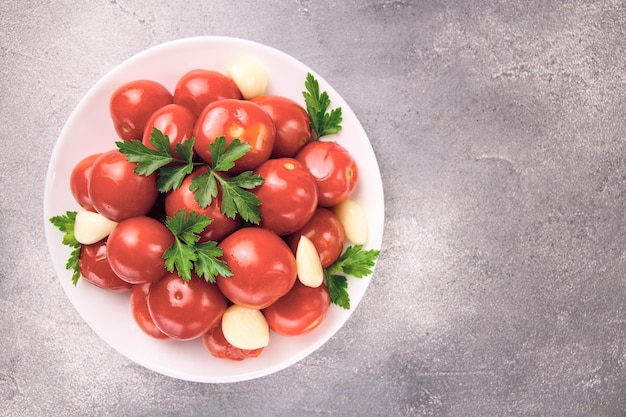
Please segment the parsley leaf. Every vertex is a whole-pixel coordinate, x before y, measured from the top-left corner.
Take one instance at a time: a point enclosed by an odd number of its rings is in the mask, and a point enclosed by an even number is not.
[[[154,149],[148,147],[140,140],[115,142],[121,153],[125,154],[127,161],[137,163],[134,171],[141,175],[149,175],[158,172],[157,185],[158,190],[163,193],[178,189],[187,175],[191,174],[196,166],[207,166],[208,172],[197,176],[192,179],[190,191],[194,192],[194,198],[202,208],[206,208],[219,193],[218,183],[221,189],[221,210],[227,217],[234,218],[239,213],[244,221],[259,225],[261,215],[258,208],[260,201],[250,190],[263,183],[264,179],[248,170],[232,177],[223,178],[218,172],[226,172],[234,166],[236,161],[252,149],[249,144],[236,138],[227,146],[225,136],[218,137],[210,146],[212,161],[210,165],[204,162],[194,162],[193,148],[195,141],[193,137],[176,145],[173,153],[170,147],[169,137],[154,127],[150,142]]]
[[[67,211],[65,215],[52,216],[49,221],[62,232],[64,233],[62,240],[62,244],[69,246],[73,248],[66,263],[66,269],[72,271],[72,282],[75,287],[80,277],[79,258],[82,245],[77,241],[74,235],[74,226],[77,213],[74,211]]]
[[[349,295],[347,291],[348,285],[346,276],[334,274],[336,275],[326,275],[326,281],[327,287],[329,291],[331,302],[346,310],[350,310],[350,299]]]
[[[212,158],[211,169],[207,172],[193,178],[189,189],[195,193],[195,198],[199,205],[204,208],[211,204],[212,199],[218,195],[218,183],[221,190],[221,210],[228,218],[234,218],[238,212],[243,220],[250,223],[259,224],[261,215],[258,206],[262,203],[250,190],[263,183],[264,179],[248,170],[232,177],[223,177],[216,172],[226,171],[234,166],[234,162],[250,150],[250,145],[237,139],[233,140],[230,145],[226,146],[226,138],[222,136],[217,138],[210,146]]]
[[[327,92],[320,93],[319,87],[319,83],[311,73],[307,73],[305,84],[305,91],[302,92],[305,102],[306,107],[310,120],[310,124],[313,131],[318,139],[323,136],[338,133],[341,129],[341,123],[343,120],[341,107],[336,108],[328,112],[331,102]]]
[[[345,309],[350,309],[350,298],[347,290],[348,284],[346,274],[358,278],[362,278],[372,274],[372,270],[380,253],[380,250],[364,250],[362,245],[348,246],[341,256],[330,266],[324,270],[325,279],[330,294],[331,302]]]
[[[183,208],[172,216],[166,218],[165,225],[173,234],[175,238],[174,244],[164,252],[165,264],[166,269],[170,272],[176,271],[186,281],[190,281],[192,271],[209,282],[215,282],[216,275],[231,276],[232,272],[224,261],[218,258],[224,254],[215,241],[199,242],[201,232],[214,220],[204,215],[193,212],[186,213]]]
[[[159,129],[153,128],[150,143],[155,149],[149,148],[141,140],[123,141],[114,142],[120,151],[120,152],[126,155],[126,159],[137,164],[134,170],[137,174],[148,176],[158,171],[157,187],[159,191],[164,193],[173,190],[178,189],[187,175],[191,173],[195,165],[193,161],[193,146],[196,139],[190,138],[182,143],[177,143],[174,149],[176,154],[172,153],[168,136],[163,134]]]
[[[210,241],[195,244],[198,257],[195,263],[195,270],[198,276],[203,276],[208,282],[215,282],[215,277],[218,275],[225,277],[233,276],[232,272],[225,262],[219,259],[217,259],[223,255],[222,249],[218,247],[216,242]]]

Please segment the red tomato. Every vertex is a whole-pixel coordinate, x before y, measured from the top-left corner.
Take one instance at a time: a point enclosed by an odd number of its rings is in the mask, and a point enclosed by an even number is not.
[[[241,361],[247,358],[254,357],[258,357],[264,348],[262,348],[251,350],[238,348],[229,343],[224,337],[220,320],[220,322],[206,333],[202,335],[202,341],[204,346],[215,358],[226,359],[234,361]]]
[[[274,95],[264,95],[250,100],[260,105],[271,117],[276,127],[276,137],[273,149],[271,154],[271,158],[287,157],[294,157],[299,150],[308,142],[311,140],[312,134],[309,117],[307,111],[300,105],[296,102],[288,98]]]
[[[148,120],[156,110],[173,102],[173,95],[160,83],[150,80],[135,80],[124,84],[114,91],[110,99],[110,114],[114,124],[115,129],[120,138],[127,140],[142,140],[145,125]]]
[[[146,283],[144,284],[138,284],[133,286],[130,295],[130,303],[132,316],[138,326],[144,333],[157,339],[168,340],[172,340],[171,338],[159,330],[155,325],[149,313],[147,301],[147,297],[151,283]]]
[[[304,286],[298,280],[290,291],[270,306],[262,311],[269,325],[270,329],[283,336],[294,336],[308,333],[320,325],[327,316],[330,305],[330,296],[327,288],[324,283],[315,288]]]
[[[250,151],[236,161],[232,172],[240,172],[253,169],[269,158],[275,141],[275,126],[268,113],[255,103],[243,100],[225,99],[208,105],[200,115],[196,123],[194,131],[195,142],[194,151],[205,161],[210,163],[212,159],[209,147],[217,137],[224,136],[228,145],[236,138],[251,145]]]
[[[299,162],[292,158],[269,159],[255,169],[254,173],[264,178],[265,182],[251,191],[262,201],[259,209],[261,213],[261,221],[259,225],[272,231],[279,235],[285,235],[294,232],[305,225],[313,215],[318,203],[318,194],[315,180],[305,167]]]
[[[234,303],[244,307],[259,309],[267,307],[290,290],[296,279],[296,265],[295,258],[287,244],[276,234],[268,230],[255,227],[247,227],[238,230],[224,239],[219,245],[223,252],[222,258],[232,270],[233,275],[229,277],[218,276],[216,280],[218,287],[226,297]]]
[[[150,285],[148,296],[148,308],[154,323],[158,329],[173,339],[182,340],[190,340],[201,336],[218,323],[227,307],[227,300],[220,292],[215,284],[210,283],[192,273],[191,279],[187,282],[176,273],[170,273],[160,280]]]
[[[319,206],[328,207],[334,206],[346,200],[354,191],[356,187],[358,176],[358,171],[356,162],[347,149],[333,141],[315,141],[307,144],[299,151],[296,157],[312,174],[315,178],[318,186],[319,194]]]
[[[139,284],[156,281],[163,277],[167,272],[163,255],[166,250],[174,244],[174,236],[164,224],[153,218],[145,216],[139,216],[126,219],[117,224],[108,237],[108,256],[111,267],[120,278],[133,284]]]
[[[153,145],[150,143],[152,136],[153,129],[156,128],[169,138],[170,144],[170,148],[174,156],[179,156],[173,151],[176,145],[192,137],[196,118],[195,114],[185,107],[177,104],[169,104],[155,111],[147,122],[143,134],[143,142],[148,148],[155,149]]]
[[[123,280],[112,270],[108,260],[107,251],[107,241],[104,239],[96,243],[88,245],[82,245],[79,257],[79,269],[84,279],[94,285],[98,287],[116,292],[125,292],[130,291],[131,284]]]
[[[339,257],[343,250],[345,235],[343,226],[335,214],[327,208],[319,207],[315,212],[309,222],[296,232],[285,237],[287,243],[295,254],[301,236],[303,235],[310,239],[317,250],[323,268],[327,268],[333,264]]]
[[[224,99],[242,99],[241,93],[234,81],[225,75],[218,72],[202,69],[196,69],[190,71],[182,76],[178,81],[174,93],[174,103],[182,105],[191,110],[195,115],[199,115],[208,104],[212,102]]]
[[[166,215],[171,217],[177,212],[182,209],[187,213],[194,212],[204,215],[214,220],[202,231],[200,241],[213,241],[218,242],[242,226],[242,221],[241,217],[237,215],[233,220],[221,212],[221,193],[218,186],[218,196],[212,200],[211,204],[204,208],[199,205],[195,199],[195,192],[190,191],[190,187],[192,179],[208,171],[207,167],[200,167],[185,178],[179,188],[168,193],[165,198],[165,211]]]
[[[88,190],[93,206],[99,213],[112,220],[118,222],[126,218],[144,215],[150,211],[159,194],[156,187],[156,173],[149,176],[140,175],[134,172],[137,163],[128,162],[123,154],[119,150],[115,149],[104,153],[94,161],[89,178]]]
[[[80,206],[89,211],[95,211],[93,206],[89,197],[88,189],[89,177],[93,163],[102,153],[96,153],[82,159],[72,170],[70,178],[70,188],[73,196]]]

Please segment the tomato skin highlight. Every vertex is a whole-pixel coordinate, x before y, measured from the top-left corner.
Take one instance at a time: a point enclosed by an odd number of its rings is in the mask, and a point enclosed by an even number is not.
[[[84,279],[97,287],[115,292],[127,292],[131,290],[131,284],[121,279],[112,269],[108,259],[107,240],[105,239],[93,244],[81,246],[79,258],[79,269]]]
[[[88,190],[91,201],[95,210],[111,220],[118,222],[127,218],[144,215],[151,210],[159,194],[156,187],[156,173],[148,176],[141,175],[134,172],[136,164],[127,161],[125,157],[117,148],[104,153],[94,161],[89,178]]]
[[[109,104],[109,111],[116,131],[119,137],[124,140],[140,140],[142,139],[145,126],[148,120],[156,110],[168,104],[172,103],[173,97],[169,90],[160,83],[150,80],[133,80],[122,85],[115,90],[111,96]]]
[[[234,361],[241,361],[247,358],[257,357],[260,355],[264,348],[252,349],[241,349],[234,346],[227,341],[222,330],[221,321],[206,333],[202,335],[202,341],[204,346],[215,358],[226,359]]]
[[[261,309],[267,307],[289,291],[296,281],[297,274],[295,257],[285,242],[276,234],[268,230],[257,227],[246,227],[236,231],[227,237],[218,245],[223,251],[222,258],[233,272],[232,276],[227,277],[217,276],[216,283],[220,290],[230,301],[243,307],[255,309]]]
[[[288,98],[275,95],[263,95],[249,100],[261,106],[271,117],[276,127],[276,136],[273,149],[272,148],[271,158],[289,157],[294,157],[301,148],[312,139],[312,131],[310,125],[310,119],[306,110],[298,103]]]
[[[139,216],[123,220],[114,228],[108,238],[108,254],[111,267],[120,278],[132,284],[139,284],[158,281],[168,272],[165,268],[164,252],[174,243],[174,237],[164,224],[153,218],[145,216]]]
[[[324,283],[317,287],[308,287],[297,281],[292,289],[284,296],[279,299],[273,304],[262,311],[272,331],[284,336],[295,336],[309,333],[320,325],[327,317],[330,306],[330,296],[327,288]]]
[[[198,118],[194,130],[195,143],[193,148],[197,155],[209,164],[212,160],[209,147],[217,137],[225,136],[227,147],[236,138],[249,144],[251,148],[248,152],[236,161],[234,166],[229,172],[236,173],[254,169],[269,158],[274,144],[276,131],[275,125],[266,111],[258,105],[250,101],[229,99],[223,99],[207,105]]]
[[[218,323],[227,307],[227,300],[220,292],[216,285],[208,282],[192,273],[190,281],[186,281],[175,272],[168,274],[160,280],[150,285],[147,302],[150,315],[154,323],[159,330],[170,337],[177,340],[190,340],[201,336]]]
[[[309,221],[299,230],[285,237],[285,240],[295,254],[301,236],[303,235],[310,239],[316,248],[323,268],[327,268],[333,264],[339,257],[343,251],[345,239],[345,232],[343,226],[337,217],[329,208],[318,207]]]
[[[94,161],[102,154],[100,153],[95,153],[84,158],[75,165],[70,176],[70,189],[74,198],[78,204],[86,210],[91,211],[96,211],[89,196],[89,179]]]
[[[262,201],[259,209],[261,213],[261,220],[259,225],[272,231],[279,235],[286,235],[294,232],[305,225],[313,215],[318,204],[318,192],[315,180],[306,168],[298,161],[292,158],[269,159],[255,169],[254,173],[264,178],[265,182],[251,191]]]
[[[193,136],[193,131],[196,119],[195,114],[185,107],[177,104],[170,104],[156,110],[147,122],[143,134],[142,141],[148,148],[155,149],[153,145],[150,143],[153,129],[156,128],[161,131],[164,135],[167,135],[170,142],[170,149],[175,157],[180,157],[174,150],[176,145],[185,141]]]
[[[314,141],[307,144],[296,154],[296,159],[302,163],[311,173],[316,180],[319,192],[319,205],[323,207],[332,207],[344,201],[350,197],[356,188],[358,177],[358,170],[356,162],[348,150],[336,142],[332,141]]]
[[[133,285],[130,295],[130,299],[131,313],[134,320],[140,329],[145,333],[153,338],[167,341],[172,339],[157,328],[149,313],[147,301],[147,297],[151,283],[146,283],[142,284]]]
[[[208,168],[203,166],[195,170],[184,179],[181,185],[178,189],[168,192],[165,198],[165,214],[170,217],[183,208],[186,213],[194,212],[204,215],[214,220],[200,233],[200,242],[211,241],[219,242],[234,231],[241,227],[243,221],[238,214],[233,220],[221,212],[221,189],[218,193],[217,198],[213,198],[212,202],[206,208],[202,208],[195,199],[195,193],[189,189],[192,181],[197,176],[208,172]]]
[[[178,81],[175,88],[173,100],[174,103],[184,106],[190,110],[197,116],[202,112],[207,105],[215,101],[226,99],[242,99],[242,95],[234,81],[225,75],[216,71],[201,69],[194,69],[184,74]]]

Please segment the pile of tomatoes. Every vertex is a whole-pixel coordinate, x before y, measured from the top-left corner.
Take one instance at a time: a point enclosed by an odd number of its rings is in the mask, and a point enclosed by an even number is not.
[[[355,189],[358,173],[356,162],[347,150],[335,141],[318,139],[312,131],[308,111],[297,102],[282,96],[264,95],[244,99],[236,83],[228,75],[205,69],[195,69],[181,76],[172,92],[160,83],[149,80],[134,80],[120,86],[110,97],[110,115],[119,139],[126,141],[138,140],[151,147],[151,135],[155,128],[168,136],[173,153],[176,145],[194,137],[194,159],[210,164],[212,156],[209,149],[218,137],[225,137],[228,145],[236,138],[250,145],[250,149],[224,176],[251,171],[265,180],[251,191],[260,201],[260,224],[245,223],[239,215],[228,217],[222,211],[220,195],[204,208],[194,198],[195,190],[190,189],[192,179],[210,168],[202,165],[189,174],[178,188],[162,194],[157,188],[157,174],[141,175],[135,172],[136,163],[132,163],[115,147],[109,151],[87,156],[74,167],[70,180],[71,193],[84,210],[98,213],[115,223],[110,234],[97,242],[81,246],[79,260],[80,274],[90,283],[110,291],[129,292],[132,315],[139,327],[151,337],[166,340],[186,340],[201,338],[208,351],[215,357],[238,360],[259,355],[264,347],[235,346],[226,340],[220,324],[227,309],[234,305],[261,312],[270,329],[278,334],[293,336],[310,332],[324,320],[331,304],[328,289],[324,283],[316,287],[305,286],[298,280],[295,254],[301,236],[305,236],[315,245],[323,269],[333,264],[342,253],[345,240],[344,228],[332,208],[348,199]],[[215,242],[222,253],[221,258],[232,271],[231,277],[218,275],[214,284],[192,273],[191,280],[182,279],[176,270],[169,273],[164,266],[163,253],[175,243],[175,238],[163,221],[181,210],[205,215],[212,220],[200,233],[200,242]]]

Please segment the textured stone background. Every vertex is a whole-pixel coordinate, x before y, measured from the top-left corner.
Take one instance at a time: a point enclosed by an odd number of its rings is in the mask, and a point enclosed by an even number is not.
[[[626,4],[621,0],[531,1],[228,1],[192,2],[131,0],[46,2],[6,0],[0,4],[1,111],[0,216],[0,414],[4,416],[177,416],[181,415],[276,416],[626,416],[626,116]],[[320,73],[347,100],[367,131],[379,161],[385,189],[386,218],[383,252],[366,296],[344,328],[317,352],[286,370],[258,380],[224,385],[198,384],[171,379],[137,366],[108,347],[83,323],[63,293],[49,259],[43,232],[42,197],[48,159],[62,126],[81,97],[104,73],[135,53],[168,40],[197,35],[229,35],[262,42],[293,55]]]

